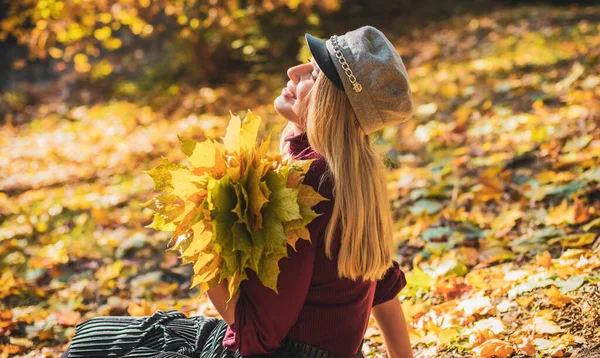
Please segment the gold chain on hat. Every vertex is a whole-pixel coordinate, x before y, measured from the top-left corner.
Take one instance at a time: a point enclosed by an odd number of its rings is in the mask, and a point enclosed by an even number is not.
[[[357,80],[349,66],[345,58],[342,53],[337,41],[337,35],[333,35],[331,38],[332,44],[335,51],[335,54],[339,61],[344,71],[352,85],[355,92],[362,92],[362,86]]]

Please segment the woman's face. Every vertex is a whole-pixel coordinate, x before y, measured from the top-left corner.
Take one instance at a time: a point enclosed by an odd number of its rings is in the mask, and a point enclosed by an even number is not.
[[[320,70],[312,57],[310,61],[311,62],[297,65],[288,69],[287,74],[290,79],[287,84],[287,87],[284,87],[280,96],[275,99],[274,104],[275,110],[286,119],[296,124],[296,126],[303,129],[306,119],[304,115],[308,105],[308,96],[310,91],[313,86]]]

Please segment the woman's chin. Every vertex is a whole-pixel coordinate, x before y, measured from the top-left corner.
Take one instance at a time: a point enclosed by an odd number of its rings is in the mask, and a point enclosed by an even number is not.
[[[282,95],[279,95],[274,101],[274,107],[275,111],[285,118],[291,121],[293,121],[295,118],[292,107],[293,103],[287,98]]]

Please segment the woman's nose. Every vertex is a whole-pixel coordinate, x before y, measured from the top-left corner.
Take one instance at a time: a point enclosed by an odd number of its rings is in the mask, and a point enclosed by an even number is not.
[[[297,70],[298,66],[295,66],[288,69],[287,72],[288,77],[295,83],[297,83],[299,82],[299,78],[297,72]]]
[[[299,83],[300,80],[303,75],[308,75],[313,69],[313,68],[312,64],[308,63],[306,64],[300,64],[292,67],[287,70],[287,74],[290,79],[295,83]]]

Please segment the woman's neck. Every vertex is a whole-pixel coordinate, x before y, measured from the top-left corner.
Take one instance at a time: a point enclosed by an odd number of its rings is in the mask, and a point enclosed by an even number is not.
[[[294,135],[298,135],[304,132],[304,129],[299,127],[294,123],[293,124],[293,129]]]

